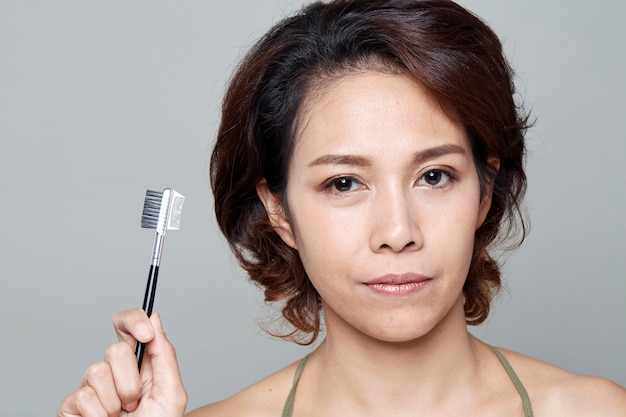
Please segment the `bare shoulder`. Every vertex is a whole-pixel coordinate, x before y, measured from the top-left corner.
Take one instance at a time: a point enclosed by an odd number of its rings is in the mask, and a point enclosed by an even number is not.
[[[517,353],[503,349],[501,351],[509,361],[528,392],[536,416],[566,416],[570,417],[583,416],[595,416],[626,417],[626,389],[611,381],[603,378],[576,374],[539,360]]]
[[[201,407],[188,413],[186,417],[273,417],[280,416],[293,382],[293,379],[298,363],[297,361],[246,388],[233,396],[221,401]]]

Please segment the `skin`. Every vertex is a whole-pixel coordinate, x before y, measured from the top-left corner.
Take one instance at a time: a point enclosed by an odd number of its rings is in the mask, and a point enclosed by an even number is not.
[[[182,416],[187,405],[187,396],[181,380],[174,348],[168,340],[163,330],[159,314],[155,312],[150,319],[140,308],[117,313],[113,321],[119,342],[111,345],[106,352],[104,361],[92,363],[86,371],[79,388],[63,400],[57,409],[57,416],[67,417],[80,416],[144,416],[165,417]],[[134,349],[136,341],[145,342],[146,346],[141,375],[139,374]]]
[[[471,260],[474,232],[483,222],[490,203],[490,192],[481,195],[469,143],[462,128],[444,115],[418,84],[401,75],[367,72],[341,76],[309,96],[300,115],[294,152],[290,161],[286,202],[269,192],[263,180],[256,188],[274,227],[285,243],[298,250],[309,276],[321,296],[327,337],[311,355],[298,386],[294,417],[323,416],[428,416],[451,415],[482,416],[523,416],[521,400],[507,373],[488,347],[468,333],[463,310],[462,286]],[[81,387],[60,404],[58,416],[128,415],[122,407],[138,416],[182,416],[187,399],[179,375],[174,351],[162,332],[158,316],[149,319],[138,309],[117,314],[115,324],[121,342],[108,349],[106,360],[88,368]],[[575,375],[545,363],[503,349],[529,393],[535,416],[626,416],[626,390],[606,380]],[[297,364],[292,364],[230,398],[191,412],[190,417],[229,416],[280,416]],[[137,374],[132,347],[136,339],[147,343],[147,355],[141,375]],[[489,161],[497,169],[499,161],[492,157]]]
[[[305,105],[302,125],[296,135],[296,146],[290,162],[287,192],[288,217],[280,200],[259,188],[276,229],[286,243],[298,250],[308,275],[322,297],[329,340],[335,328],[341,328],[340,334],[355,330],[363,335],[390,342],[402,342],[414,340],[426,334],[447,318],[451,309],[462,315],[461,291],[471,261],[474,231],[482,223],[490,201],[480,202],[479,186],[469,143],[462,128],[452,123],[418,90],[416,85],[401,77],[369,74],[345,78]],[[392,273],[395,279],[412,279],[416,294],[396,297],[375,292],[370,283]],[[405,83],[413,88],[410,94],[401,94]],[[380,84],[379,88],[363,88],[369,81]],[[394,290],[379,285],[379,290]]]

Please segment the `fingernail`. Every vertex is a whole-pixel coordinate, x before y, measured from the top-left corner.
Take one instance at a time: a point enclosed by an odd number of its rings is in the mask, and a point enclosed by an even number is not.
[[[123,408],[125,411],[130,412],[134,411],[136,408],[138,404],[138,401],[133,401],[133,402],[126,404]]]
[[[160,314],[158,313],[154,313],[153,316],[155,320],[156,328],[160,333],[164,333],[163,326],[162,328],[162,323],[160,318]]]
[[[146,325],[143,323],[139,323],[136,327],[135,329],[136,335],[141,341],[149,339],[152,335],[152,332],[150,328]]]

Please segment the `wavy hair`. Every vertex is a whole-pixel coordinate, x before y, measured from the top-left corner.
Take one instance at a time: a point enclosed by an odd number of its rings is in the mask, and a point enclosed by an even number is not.
[[[492,298],[501,285],[500,268],[492,253],[496,242],[506,250],[522,243],[526,230],[520,206],[526,187],[524,134],[529,125],[528,117],[515,100],[514,74],[503,52],[499,39],[483,21],[454,2],[446,0],[337,0],[328,3],[314,2],[297,14],[278,23],[253,46],[235,71],[224,98],[221,122],[210,164],[210,177],[218,223],[237,259],[252,281],[263,288],[266,302],[282,302],[282,316],[293,326],[292,330],[275,335],[304,344],[315,342],[321,327],[321,305],[319,296],[309,280],[297,252],[285,244],[272,228],[264,207],[256,193],[256,185],[264,178],[273,194],[285,196],[288,163],[294,146],[294,133],[303,100],[321,82],[356,71],[379,71],[405,74],[423,86],[449,117],[464,126],[471,144],[482,193],[492,190],[492,202],[486,220],[476,232],[473,256],[464,288],[466,322],[477,325],[487,319]],[[500,158],[500,168],[496,170],[486,162],[491,155]],[[512,245],[503,245],[512,240],[517,225],[521,226]]]

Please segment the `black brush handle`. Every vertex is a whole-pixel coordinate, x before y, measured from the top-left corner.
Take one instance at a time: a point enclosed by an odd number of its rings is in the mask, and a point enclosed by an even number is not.
[[[149,318],[152,313],[157,285],[157,281],[159,269],[159,266],[154,264],[150,266],[150,267],[146,289],[144,299],[143,305],[143,309],[147,314]],[[137,358],[139,371],[141,367],[145,349],[145,343],[137,342],[136,349],[135,353]]]

